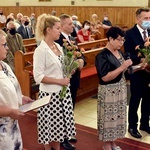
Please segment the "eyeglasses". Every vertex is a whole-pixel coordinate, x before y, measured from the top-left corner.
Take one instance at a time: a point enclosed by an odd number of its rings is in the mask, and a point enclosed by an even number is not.
[[[124,44],[125,40],[126,39],[122,39],[118,38],[116,40],[120,41],[118,42],[123,42]]]
[[[7,43],[2,44],[4,47],[5,49],[7,47]]]

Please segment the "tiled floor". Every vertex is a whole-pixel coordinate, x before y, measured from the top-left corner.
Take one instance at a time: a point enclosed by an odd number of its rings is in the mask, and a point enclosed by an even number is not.
[[[86,98],[88,99],[83,99],[83,100],[76,103],[75,110],[74,109],[75,115],[75,119],[76,123],[90,127],[95,128],[96,130],[97,126],[97,99],[93,98]],[[140,139],[133,138],[127,131],[126,136],[126,137],[139,141],[144,142],[150,144],[150,135],[143,131],[140,131],[140,133],[141,133],[143,137]],[[140,117],[140,110],[138,112]],[[127,108],[128,110],[128,107]]]

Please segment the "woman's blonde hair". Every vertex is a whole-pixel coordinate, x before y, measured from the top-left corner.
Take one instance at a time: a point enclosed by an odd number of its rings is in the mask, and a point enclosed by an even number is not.
[[[46,31],[47,27],[48,27],[52,28],[55,24],[56,22],[60,22],[60,19],[57,17],[50,15],[48,15],[44,13],[45,14],[40,15],[37,19],[36,27],[35,32],[35,37],[37,41],[40,41],[45,38],[43,37],[46,35]]]
[[[7,34],[1,29],[0,30],[0,41],[1,39],[1,38],[5,36],[6,38]]]

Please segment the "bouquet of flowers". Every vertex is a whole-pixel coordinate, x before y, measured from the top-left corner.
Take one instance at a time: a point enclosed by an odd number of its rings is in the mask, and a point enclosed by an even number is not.
[[[138,55],[143,57],[146,59],[142,62],[141,66],[145,64],[146,63],[149,65],[146,67],[146,71],[148,71],[149,73],[150,69],[150,43],[149,38],[147,42],[145,42],[144,47],[145,48],[140,48],[139,44],[138,47],[137,45],[135,49],[138,50],[139,54]]]
[[[74,46],[74,41],[71,41],[71,42],[70,46],[65,38],[63,41],[64,42],[63,44],[64,50],[63,48],[64,53],[64,57],[62,66],[63,70],[63,73],[64,77],[69,78],[71,78],[72,75],[75,70],[79,67],[79,63],[75,60],[78,60],[76,59],[82,56],[81,51],[78,51],[78,47],[75,45]],[[62,99],[64,98],[66,94],[67,86],[63,86],[63,87],[60,94],[60,98]]]
[[[140,48],[139,44],[136,48],[139,52],[139,54],[137,55],[144,57],[145,59],[143,63],[141,64],[148,63],[146,64],[150,65],[150,42],[149,41],[144,44],[145,47],[144,48]]]

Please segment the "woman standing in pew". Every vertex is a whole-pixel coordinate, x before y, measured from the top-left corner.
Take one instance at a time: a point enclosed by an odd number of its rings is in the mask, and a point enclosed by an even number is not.
[[[18,82],[14,74],[9,66],[3,61],[6,57],[7,52],[8,48],[6,42],[6,34],[3,32],[5,31],[0,30],[0,150],[22,150],[23,148],[22,144],[22,140],[18,123],[18,119],[23,116],[24,116],[24,113],[18,110],[19,106],[19,105],[27,103],[32,101],[29,97],[23,96],[22,95],[20,87]]]
[[[98,97],[98,130],[99,140],[103,141],[104,143],[103,149],[106,150],[121,150],[121,148],[115,144],[115,140],[119,138],[123,138],[125,137],[126,129],[126,112],[127,96],[127,92],[126,81],[124,75],[124,74],[127,69],[132,63],[131,59],[125,60],[120,50],[121,46],[122,47],[125,40],[124,39],[125,34],[124,31],[117,27],[111,27],[106,34],[108,41],[107,45],[106,46],[103,51],[96,56],[95,65],[96,65],[97,73],[99,78]]]
[[[60,150],[60,142],[63,142],[65,138],[69,139],[76,134],[75,127],[73,110],[73,106],[69,86],[70,82],[70,78],[64,78],[62,68],[63,56],[63,51],[59,44],[55,43],[54,41],[59,39],[60,35],[60,19],[54,16],[52,16],[45,14],[43,14],[38,17],[36,27],[35,36],[37,41],[41,41],[39,46],[35,50],[33,60],[33,64],[34,70],[33,68],[34,77],[35,81],[40,84],[39,97],[40,98],[47,96],[51,94],[51,100],[49,104],[38,109],[38,122],[37,120],[38,127],[38,140],[39,144],[43,144],[45,149],[46,150],[52,150],[50,149]],[[67,91],[66,95],[62,100],[60,97],[60,93],[63,86],[67,86]]]

